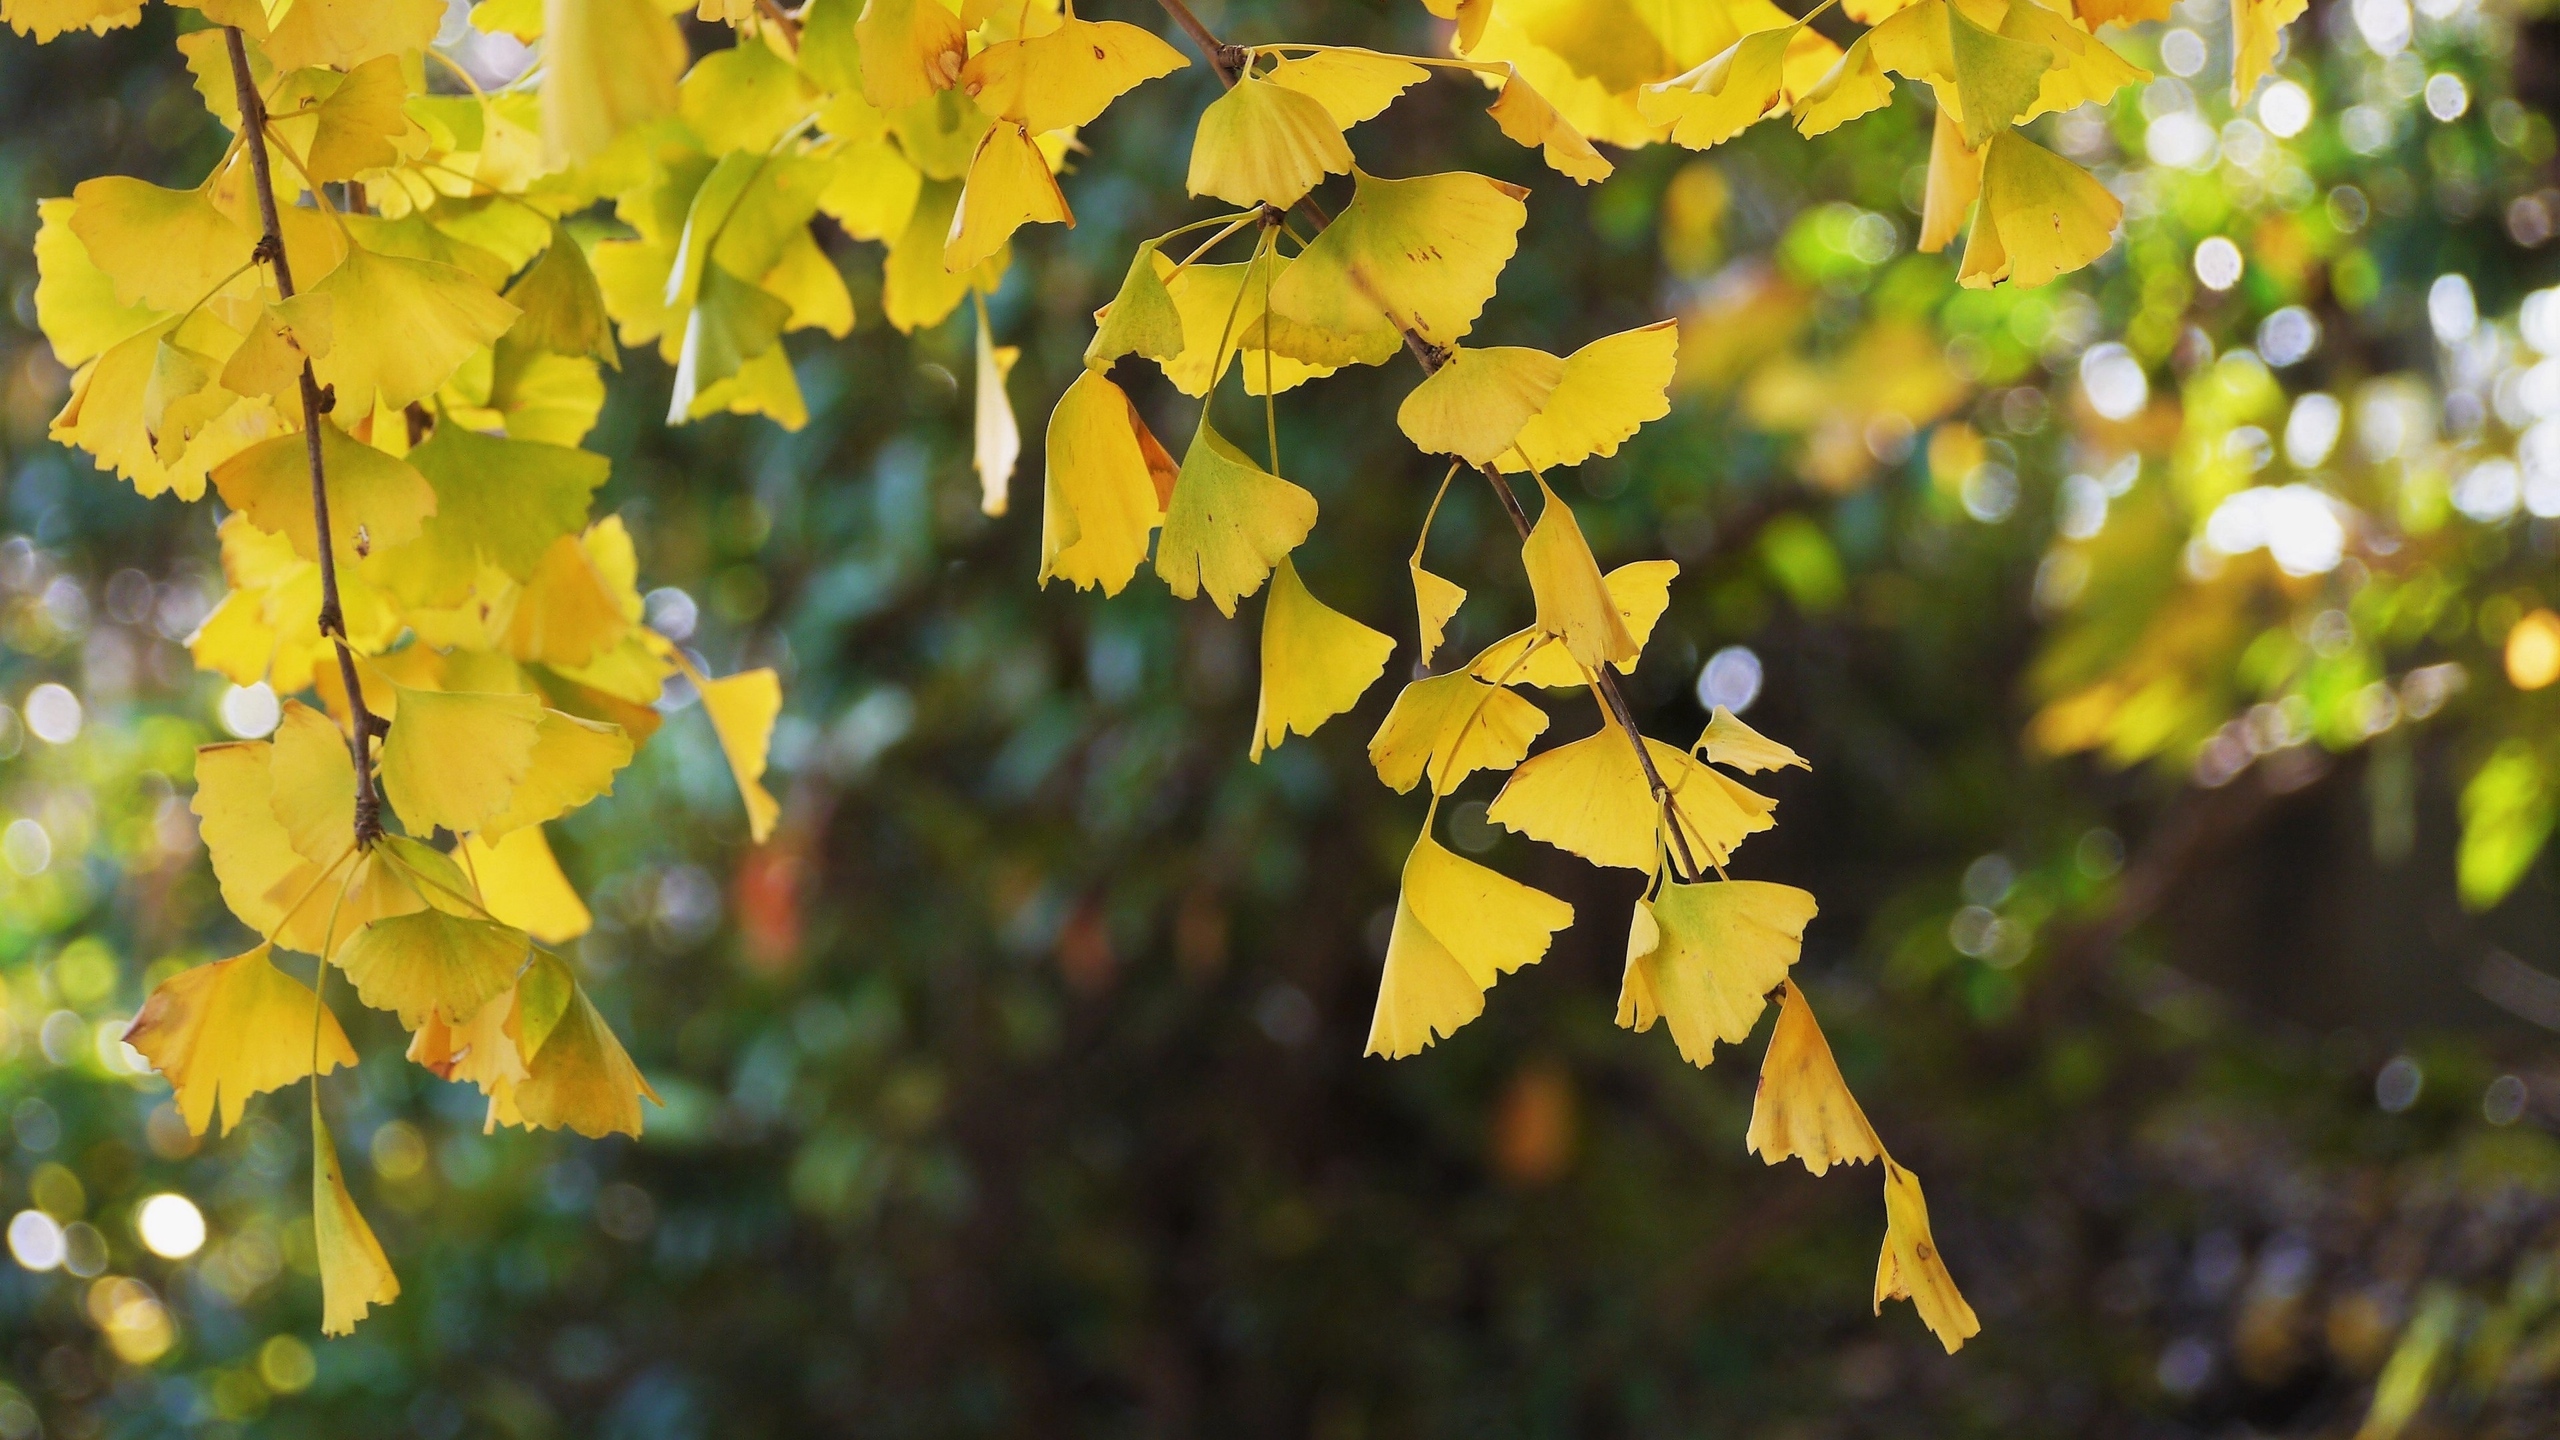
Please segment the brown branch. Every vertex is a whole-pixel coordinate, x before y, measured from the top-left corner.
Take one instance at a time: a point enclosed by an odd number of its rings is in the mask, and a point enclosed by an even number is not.
[[[1663,779],[1607,663],[1598,668],[1595,684],[1612,719],[1627,733],[1658,809],[1673,812],[1670,829],[1688,880],[1703,878],[1677,819],[1673,793]],[[1249,51],[1224,43],[1197,18],[1184,0],[1158,0],[1161,7],[1207,59],[1223,86],[1231,89],[1243,71]],[[1478,466],[1525,544],[1533,527],[1519,499],[1496,465]],[[1381,304],[1427,377],[1447,362],[1449,353],[1394,316]],[[1319,230],[1330,224],[1330,215],[1310,196],[1302,197],[1296,208],[1305,213]]]
[[[801,33],[801,21],[795,14],[785,11],[776,0],[758,0],[758,8],[767,21],[779,30],[796,53],[799,45]]]
[[[354,762],[356,790],[354,837],[358,848],[368,847],[381,836],[380,804],[371,769],[371,739],[388,728],[369,712],[346,634],[330,523],[320,427],[334,404],[334,394],[322,389],[307,358],[299,378],[322,591],[318,622],[321,633],[333,641],[353,723],[349,742]],[[264,229],[255,254],[269,263],[281,298],[290,300],[295,292],[276,199],[267,144],[265,104],[252,79],[243,33],[235,26],[224,30],[243,139],[249,154]]]

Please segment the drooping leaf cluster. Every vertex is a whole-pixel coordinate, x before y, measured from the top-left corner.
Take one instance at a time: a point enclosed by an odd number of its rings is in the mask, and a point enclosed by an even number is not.
[[[77,380],[54,432],[150,494],[221,495],[229,597],[195,640],[200,665],[294,694],[276,738],[206,751],[197,803],[227,900],[266,944],[154,1002],[133,1042],[181,1086],[192,1121],[324,1067],[325,1012],[270,962],[273,946],[317,954],[412,1031],[411,1058],[488,1092],[490,1122],[637,1131],[642,1081],[562,961],[542,950],[588,923],[539,827],[602,793],[656,723],[648,705],[680,670],[702,689],[761,839],[777,809],[758,781],[779,692],[769,671],[711,680],[641,623],[629,537],[586,513],[604,467],[579,450],[621,346],[654,344],[674,369],[671,424],[723,411],[807,419],[782,335],[852,328],[852,299],[809,228],[817,215],[888,247],[882,308],[901,330],[933,324],[1000,281],[1021,225],[1075,222],[1058,178],[1085,127],[1125,91],[1187,63],[1149,30],[1041,6],[818,0],[798,11],[705,0],[698,17],[739,26],[739,44],[692,63],[668,10],[647,0],[486,1],[472,23],[542,47],[537,79],[456,95],[429,85],[437,5],[198,0],[206,22],[182,41],[210,108],[242,135],[194,191],[109,177],[46,207],[38,313]],[[1723,711],[1687,751],[1641,736],[1615,686],[1637,662],[1678,566],[1646,561],[1605,574],[1547,473],[1607,456],[1667,408],[1679,337],[1668,321],[1554,352],[1465,344],[1516,247],[1528,190],[1472,173],[1380,178],[1358,168],[1344,135],[1441,67],[1482,78],[1500,131],[1581,185],[1612,173],[1594,144],[1715,146],[1774,113],[1814,136],[1891,102],[1895,76],[1931,89],[1937,113],[1921,247],[1942,249],[1970,220],[1963,283],[2038,286],[2102,255],[2123,210],[2094,178],[2015,129],[2149,78],[2092,33],[2127,12],[1946,0],[1848,5],[1867,30],[1845,47],[1763,0],[1684,7],[1460,0],[1451,59],[1292,43],[1207,53],[1224,91],[1199,118],[1187,188],[1239,208],[1145,242],[1048,428],[1041,575],[1117,593],[1149,558],[1172,594],[1234,609],[1269,582],[1255,756],[1351,707],[1383,672],[1394,642],[1313,596],[1289,559],[1317,522],[1316,498],[1283,476],[1274,398],[1311,380],[1411,353],[1426,372],[1397,415],[1409,440],[1485,477],[1519,528],[1534,621],[1456,670],[1410,684],[1369,747],[1388,785],[1433,787],[1396,914],[1369,1049],[1409,1056],[1472,1020],[1498,976],[1538,960],[1572,908],[1439,846],[1437,803],[1477,769],[1513,771],[1489,818],[1554,846],[1652,877],[1631,925],[1620,1024],[1666,1022],[1683,1055],[1702,1065],[1783,996],[1750,1143],[1770,1160],[1884,1160],[1889,1225],[1876,1299],[1908,1294],[1950,1350],[1978,1328],[1931,1245],[1917,1185],[1867,1129],[1788,970],[1815,905],[1803,891],[1724,875],[1775,805],[1724,773],[1803,763]],[[317,1193],[332,1330],[397,1291],[329,1156],[314,1087]],[[979,297],[976,438],[985,510],[1002,514],[1022,441],[1004,387],[1011,362]],[[1205,403],[1178,462],[1109,374],[1135,355]],[[1207,403],[1232,366],[1266,406],[1260,461],[1211,426]],[[39,36],[131,22],[138,6],[11,0],[6,18]],[[1432,501],[1410,564],[1424,664],[1467,592],[1422,565]],[[1528,693],[1587,689],[1599,730],[1529,758],[1549,716]],[[2238,89],[2262,78],[2287,10],[2242,2]],[[567,222],[607,199],[624,233],[585,244]],[[1312,192],[1346,174],[1353,189],[1336,216]],[[284,1041],[297,1015],[313,1039],[298,1069]],[[1537,486],[1535,523],[1508,476]]]

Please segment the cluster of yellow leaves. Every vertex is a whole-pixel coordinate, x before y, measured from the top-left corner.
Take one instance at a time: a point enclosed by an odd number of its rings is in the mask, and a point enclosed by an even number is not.
[[[2096,37],[2102,26],[2167,18],[2166,0],[1850,0],[1841,8],[1864,29],[1845,48],[1767,0],[1426,0],[1435,14],[1458,21],[1452,50],[1473,66],[1501,69],[1551,100],[1556,123],[1582,137],[1626,148],[1668,141],[1697,150],[1720,144],[1769,116],[1786,116],[1803,135],[1819,135],[1892,102],[1896,76],[1929,86],[1938,109],[1920,248],[1940,250],[1969,224],[1972,232],[1959,274],[1965,285],[2037,285],[2089,263],[2108,250],[2122,207],[2086,170],[2025,140],[2013,128],[2039,115],[2101,102],[2151,77]],[[2304,0],[2234,0],[2235,94],[2243,102],[2270,70],[2282,27],[2304,12]]]
[[[1533,476],[1542,505],[1521,546],[1536,616],[1459,667],[1406,684],[1368,744],[1379,778],[1400,793],[1429,780],[1432,810],[1405,863],[1367,1049],[1389,1059],[1417,1054],[1480,1016],[1499,977],[1542,959],[1574,907],[1446,849],[1431,832],[1439,801],[1477,771],[1511,772],[1486,814],[1496,823],[1594,862],[1656,876],[1652,897],[1636,906],[1618,1020],[1634,1030],[1666,1020],[1683,1055],[1703,1065],[1716,1045],[1745,1039],[1776,992],[1786,996],[1750,1144],[1772,1160],[1800,1154],[1817,1173],[1835,1162],[1884,1158],[1789,974],[1815,903],[1795,887],[1722,877],[1738,845],[1773,824],[1774,802],[1729,775],[1806,763],[1722,710],[1686,751],[1639,736],[1606,707],[1597,733],[1529,755],[1550,719],[1534,693],[1602,689],[1601,676],[1632,670],[1667,604],[1676,563],[1641,560],[1604,575],[1572,510],[1547,484],[1546,471],[1613,454],[1647,422],[1667,415],[1679,334],[1669,321],[1598,339],[1571,354],[1465,343],[1516,246],[1526,192],[1477,175],[1380,178],[1356,166],[1342,132],[1380,112],[1429,72],[1411,59],[1360,50],[1283,45],[1253,52],[1200,121],[1189,169],[1189,190],[1243,208],[1142,242],[1049,424],[1040,578],[1119,593],[1147,558],[1176,597],[1206,595],[1225,615],[1269,581],[1262,622],[1261,693],[1250,758],[1357,705],[1397,649],[1393,637],[1318,600],[1292,558],[1318,519],[1314,495],[1280,475],[1275,427],[1266,466],[1213,427],[1206,403],[1233,366],[1248,394],[1266,397],[1413,349],[1428,372],[1399,407],[1399,426],[1418,448],[1488,474]],[[1889,1224],[1877,1300],[1909,1293],[1950,1350],[1978,1328],[1935,1253],[1915,1180],[1887,1160]],[[1586,182],[1608,171],[1581,131],[1505,58],[1498,71],[1497,123],[1565,173]],[[1110,374],[1131,356],[1147,360],[1202,407],[1188,450],[1176,464]],[[1467,591],[1424,568],[1420,541],[1410,563],[1421,664],[1429,665]],[[1810,85],[1839,52],[1805,70],[1801,26],[1769,29],[1747,62]],[[1351,202],[1303,241],[1277,218],[1332,175],[1352,178]],[[1452,11],[1471,51],[1504,13],[1470,0]],[[1209,261],[1216,245],[1249,229],[1256,238],[1243,262]],[[1176,241],[1216,229],[1178,260]]]
[[[154,991],[127,1037],[171,1082],[190,1128],[237,1124],[250,1097],[354,1062],[356,1052],[321,996],[335,966],[364,1004],[396,1014],[418,1062],[487,1094],[489,1123],[638,1134],[649,1087],[555,945],[584,934],[592,919],[554,857],[544,826],[602,795],[660,723],[655,701],[680,671],[695,683],[761,841],[779,809],[761,781],[781,691],[770,670],[710,679],[643,623],[633,543],[617,519],[589,517],[608,462],[580,448],[604,398],[600,366],[617,363],[611,290],[564,219],[610,191],[621,122],[582,165],[594,128],[565,127],[542,92],[427,94],[425,55],[445,12],[438,0],[198,0],[204,20],[236,28],[269,124],[246,135],[224,30],[190,29],[179,42],[206,106],[237,138],[192,189],[103,176],[39,207],[37,319],[74,378],[51,432],[149,495],[221,496],[225,597],[190,642],[200,667],[290,696],[273,737],[201,750],[194,806],[226,905],[263,940],[244,955],[184,971]],[[738,264],[824,318],[835,273],[797,220],[761,215],[693,235],[663,304],[717,291]],[[341,1175],[315,1098],[315,1215],[329,1332],[342,1333],[399,1287]],[[10,2],[8,20],[40,34],[129,22],[139,10]],[[353,672],[377,729],[358,735],[335,645],[321,633],[325,564],[332,566]],[[646,5],[590,41],[624,59],[671,34],[664,11]],[[621,95],[636,126],[655,93],[620,62],[560,66]],[[259,150],[278,183],[283,265],[260,256]],[[736,333],[686,318],[685,362],[696,375]],[[359,766],[385,802],[389,833],[358,844]],[[734,126],[761,80],[734,72],[713,111]],[[316,959],[317,990],[276,960],[287,951]],[[629,152],[684,163],[663,136]],[[312,494],[315,457],[325,474],[326,526]]]

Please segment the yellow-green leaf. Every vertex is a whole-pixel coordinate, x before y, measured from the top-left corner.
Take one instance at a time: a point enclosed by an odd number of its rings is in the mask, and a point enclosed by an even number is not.
[[[1174,595],[1187,600],[1205,591],[1223,614],[1233,616],[1236,601],[1257,591],[1272,568],[1304,539],[1317,519],[1316,498],[1300,487],[1265,471],[1211,428],[1204,418],[1180,469],[1157,549],[1156,569]]]
[[[1701,1068],[1710,1062],[1716,1043],[1737,1043],[1747,1037],[1766,1005],[1767,994],[1782,982],[1800,953],[1802,932],[1817,911],[1813,896],[1798,888],[1764,882],[1734,880],[1692,884],[1666,883],[1657,897],[1643,905],[1659,937],[1652,950],[1638,956],[1632,944],[1617,1016],[1619,1025],[1641,1032],[1664,1019],[1683,1058]]]
[[[325,419],[319,425],[333,544],[340,567],[351,566],[366,553],[407,543],[418,536],[426,519],[437,512],[437,493],[412,465],[349,436]],[[311,496],[306,436],[294,432],[265,440],[216,467],[211,476],[225,503],[244,513],[260,529],[287,538],[301,558],[318,561],[319,533]]]
[[[348,1191],[329,1129],[315,1106],[313,1114],[314,1177],[314,1238],[323,1291],[323,1335],[350,1335],[371,1307],[395,1302],[401,1289],[386,1255]]]
[[[458,835],[473,832],[503,812],[528,773],[541,730],[543,708],[537,696],[520,693],[447,692],[396,686],[397,708],[381,751],[382,790],[411,833],[424,836],[439,827]]]
[[[1215,197],[1240,206],[1269,205],[1282,210],[1292,206],[1327,175],[1351,172],[1354,162],[1340,127],[1315,96],[1247,75],[1202,112],[1194,140],[1186,186],[1191,195]]]
[[[1993,136],[1984,154],[1981,194],[1959,277],[1964,286],[1983,289],[2001,281],[2034,288],[2086,265],[2108,251],[2123,204],[2085,169],[2033,143],[2012,129]]]
[[[518,310],[471,273],[452,265],[372,252],[357,246],[319,283],[276,308],[288,322],[298,325],[323,301],[329,318],[361,317],[361,323],[332,323],[330,349],[312,362],[320,382],[334,389],[337,413],[357,417],[377,407],[392,411],[433,393],[478,349],[501,337],[518,318]]]
[[[491,921],[456,915],[433,907],[372,921],[355,934],[335,959],[356,985],[359,998],[370,1007],[395,1011],[405,1028],[416,1029],[432,1013],[453,1026],[468,1022],[482,1006],[510,986],[530,951],[530,937],[523,931]]]
[[[1382,180],[1354,168],[1354,201],[1278,275],[1268,308],[1280,319],[1348,338],[1383,336],[1387,349],[1366,348],[1335,363],[1377,363],[1396,346],[1401,325],[1433,345],[1452,345],[1470,330],[1516,248],[1518,230],[1525,220],[1524,189],[1463,172]]]

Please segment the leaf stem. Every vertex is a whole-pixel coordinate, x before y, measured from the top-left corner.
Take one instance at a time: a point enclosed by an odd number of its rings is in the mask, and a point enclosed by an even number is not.
[[[356,794],[354,842],[358,849],[368,848],[381,836],[380,799],[374,784],[371,761],[371,738],[389,728],[370,713],[346,633],[330,524],[320,424],[335,402],[334,393],[323,391],[307,358],[299,379],[322,592],[317,627],[333,642],[353,724],[349,742],[354,762]],[[258,137],[248,145],[264,231],[257,247],[271,266],[280,298],[290,300],[295,293],[271,172],[264,100],[253,81],[242,31],[226,25],[224,33],[243,135]]]

